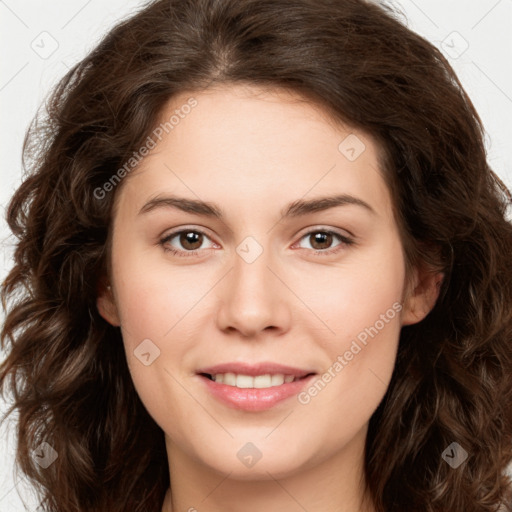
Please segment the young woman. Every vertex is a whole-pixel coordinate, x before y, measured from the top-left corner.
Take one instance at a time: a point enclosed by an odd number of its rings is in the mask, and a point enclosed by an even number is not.
[[[13,393],[12,410],[19,412],[17,462],[41,494],[44,511],[173,511],[471,512],[512,511],[511,483],[505,472],[512,456],[512,227],[504,215],[511,196],[486,163],[481,122],[448,62],[436,48],[400,24],[384,6],[360,0],[168,0],[154,2],[112,30],[96,49],[63,78],[49,102],[46,122],[32,127],[25,148],[32,171],[11,200],[6,219],[18,240],[14,265],[2,287],[6,318],[1,340],[8,354],[0,369],[0,383]]]

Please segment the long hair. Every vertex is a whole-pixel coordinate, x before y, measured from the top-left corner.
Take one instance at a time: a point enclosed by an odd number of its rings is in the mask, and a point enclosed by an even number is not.
[[[481,120],[447,60],[438,49],[407,28],[391,8],[364,0],[164,0],[150,2],[107,34],[97,47],[63,77],[28,130],[23,146],[26,177],[9,204],[6,220],[17,239],[13,265],[1,288],[6,318],[0,338],[7,357],[0,367],[1,392],[12,391],[12,410],[18,413],[17,463],[39,492],[44,510],[54,512],[159,512],[170,480],[163,433],[141,403],[129,375],[120,332],[101,318],[96,307],[98,288],[108,272],[113,201],[123,185],[109,182],[147,140],[168,100],[181,92],[203,90],[213,84],[245,83],[294,91],[325,109],[331,117],[374,136],[383,152],[382,171],[393,199],[408,269],[420,263],[445,274],[436,306],[422,322],[401,329],[396,365],[388,391],[370,421],[365,452],[365,482],[378,511],[473,512],[512,511],[511,482],[504,471],[512,456],[512,225],[506,220],[507,196],[487,163]],[[45,441],[59,456],[44,470],[32,454]],[[456,441],[469,457],[457,469],[450,466],[443,455]]]

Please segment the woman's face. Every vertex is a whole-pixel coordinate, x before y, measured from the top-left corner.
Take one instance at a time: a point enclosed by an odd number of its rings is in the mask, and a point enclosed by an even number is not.
[[[121,328],[130,372],[143,404],[165,433],[170,457],[181,457],[239,479],[287,476],[341,455],[348,457],[362,454],[368,421],[386,392],[392,374],[401,326],[422,319],[430,308],[417,293],[404,302],[405,261],[389,193],[379,169],[376,144],[364,133],[333,124],[320,110],[292,95],[239,86],[229,86],[175,97],[161,117],[166,122],[178,110],[172,126],[118,190],[113,229],[112,256],[112,301],[105,291],[97,303],[102,316]],[[184,107],[192,95],[197,103],[192,109]]]

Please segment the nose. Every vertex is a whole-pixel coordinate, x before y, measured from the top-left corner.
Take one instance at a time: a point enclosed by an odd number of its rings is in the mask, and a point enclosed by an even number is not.
[[[290,328],[291,320],[290,300],[292,295],[284,283],[266,250],[254,261],[249,263],[237,254],[234,255],[233,267],[222,281],[218,290],[218,301],[217,324],[219,329],[227,333],[232,332],[237,332],[244,337],[257,337],[264,331],[279,335],[285,332]]]

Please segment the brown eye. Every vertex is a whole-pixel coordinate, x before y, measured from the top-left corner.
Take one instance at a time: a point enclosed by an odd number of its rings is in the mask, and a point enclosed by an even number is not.
[[[203,240],[203,234],[198,232],[192,231],[185,231],[180,234],[179,240],[181,245],[184,249],[191,250],[195,250],[201,247]]]
[[[310,239],[310,243],[313,249],[318,250],[329,249],[333,241],[333,237],[331,233],[323,232],[316,232],[309,235]]]
[[[301,237],[300,243],[306,242],[306,246],[302,246],[302,248],[311,250],[315,256],[328,255],[337,252],[354,244],[354,240],[351,238],[330,230],[317,229],[308,233]]]
[[[212,248],[216,244],[211,241],[208,235],[199,230],[193,229],[184,229],[167,235],[159,241],[164,250],[169,251],[176,255],[187,256],[199,255],[199,253]]]

